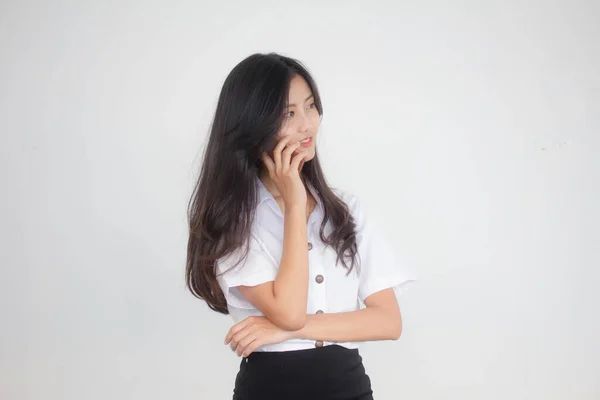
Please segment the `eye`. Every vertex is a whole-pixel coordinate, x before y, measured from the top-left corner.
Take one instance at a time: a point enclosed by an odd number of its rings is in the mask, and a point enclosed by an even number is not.
[[[294,111],[290,111],[286,113],[285,116],[286,117],[292,117],[294,115]]]
[[[314,102],[309,105],[309,109],[314,108],[315,107],[315,103]]]

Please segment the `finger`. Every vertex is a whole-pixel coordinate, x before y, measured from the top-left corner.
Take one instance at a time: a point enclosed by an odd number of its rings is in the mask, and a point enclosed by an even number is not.
[[[301,152],[303,153],[298,153],[292,160],[290,167],[291,170],[298,171],[300,162],[303,161],[307,154],[306,152]]]
[[[275,169],[275,165],[273,160],[267,153],[263,153],[262,158],[263,162],[265,165],[271,176],[274,176]]]
[[[263,339],[257,339],[247,345],[242,354],[242,357],[247,357],[251,354],[258,348],[265,344]]]
[[[255,330],[251,327],[247,327],[247,328],[239,332],[233,336],[231,342],[230,346],[233,351],[237,351],[239,347],[239,343],[244,340],[248,337],[254,335],[255,335]]]
[[[240,341],[237,347],[236,352],[238,356],[242,356],[243,355],[245,350],[248,345],[256,340],[256,336],[254,335],[248,335],[247,337]]]
[[[231,327],[225,338],[225,344],[232,340],[232,337],[245,328],[250,322],[248,318],[243,320]]]
[[[301,144],[300,142],[297,142],[293,144],[286,147],[282,154],[282,167],[283,171],[285,171],[289,168],[290,164],[290,160],[293,153],[293,152],[297,150]]]
[[[236,329],[237,325],[237,324],[230,328],[230,329],[226,335],[224,342],[224,344],[228,344],[232,339],[234,335],[238,332],[238,329]]]
[[[273,151],[273,156],[275,164],[275,168],[278,175],[279,174],[281,173],[282,160],[281,159],[281,153],[287,144],[291,139],[291,137],[287,136],[278,142]]]

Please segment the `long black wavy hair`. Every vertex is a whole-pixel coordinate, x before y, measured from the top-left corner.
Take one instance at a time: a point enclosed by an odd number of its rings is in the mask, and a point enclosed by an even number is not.
[[[227,303],[216,277],[216,261],[249,244],[251,228],[258,201],[258,193],[255,184],[262,167],[261,153],[266,152],[270,155],[277,142],[277,135],[283,125],[291,79],[297,75],[305,79],[314,96],[315,107],[322,118],[323,109],[316,83],[306,68],[297,60],[275,53],[251,55],[236,65],[226,78],[221,91],[203,158],[200,174],[188,204],[189,235],[186,266],[186,284],[193,295],[205,301],[211,309],[228,315]],[[337,254],[336,262],[340,263],[351,272],[357,257],[356,224],[345,202],[337,196],[327,184],[316,152],[314,158],[303,165],[302,179],[311,183],[321,199],[324,207],[324,217],[320,227],[320,238],[325,244],[334,248]],[[331,221],[332,230],[328,237],[323,236],[327,221]]]

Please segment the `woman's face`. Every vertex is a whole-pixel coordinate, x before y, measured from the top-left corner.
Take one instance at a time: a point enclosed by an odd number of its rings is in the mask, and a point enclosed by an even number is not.
[[[313,159],[315,155],[315,145],[320,123],[320,115],[315,105],[312,92],[306,81],[301,76],[297,75],[291,80],[290,85],[288,101],[289,103],[288,107],[284,112],[284,122],[281,130],[278,135],[278,141],[286,137],[290,137],[289,145],[301,141],[305,141],[294,153],[304,152],[308,153],[304,161],[309,161]]]

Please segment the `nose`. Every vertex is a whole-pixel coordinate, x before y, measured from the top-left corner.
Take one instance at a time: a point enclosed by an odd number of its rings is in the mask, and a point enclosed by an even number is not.
[[[299,131],[303,133],[308,131],[310,127],[311,123],[309,117],[305,114],[302,115],[302,119],[300,122],[299,127]]]

